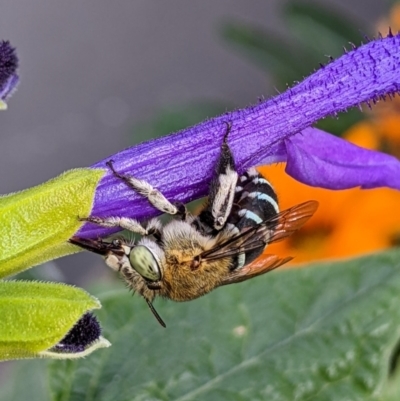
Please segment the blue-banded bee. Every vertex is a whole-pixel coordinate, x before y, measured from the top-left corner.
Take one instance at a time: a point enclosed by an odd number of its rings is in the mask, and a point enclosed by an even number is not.
[[[163,226],[158,219],[152,219],[145,225],[134,219],[123,217],[112,217],[104,218],[91,216],[82,220],[106,227],[120,227],[143,236],[137,243],[122,239],[110,242],[73,237],[70,242],[83,248],[102,255],[105,259],[107,265],[120,273],[130,288],[143,296],[158,321],[165,327],[164,323],[152,305],[154,298],[160,296],[176,301],[188,301],[199,297],[220,286],[240,282],[265,273],[289,261],[292,257],[280,258],[275,255],[268,255],[265,264],[252,267],[251,262],[261,255],[268,244],[285,238],[301,227],[313,215],[319,204],[315,201],[309,201],[280,212],[276,193],[271,185],[255,168],[251,168],[239,176],[236,170],[233,156],[227,141],[230,128],[228,124],[221,149],[221,153],[216,169],[216,175],[211,183],[207,202],[203,210],[196,216],[191,215],[183,204],[173,203],[166,199],[163,194],[148,183],[135,177],[121,174],[115,168],[111,160],[107,164],[117,178],[146,198],[155,208],[176,217]]]

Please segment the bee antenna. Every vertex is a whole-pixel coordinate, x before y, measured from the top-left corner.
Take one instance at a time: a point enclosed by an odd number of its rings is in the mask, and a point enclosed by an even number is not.
[[[166,324],[165,323],[160,316],[150,301],[146,299],[146,301],[151,311],[155,317],[162,327],[166,328]]]

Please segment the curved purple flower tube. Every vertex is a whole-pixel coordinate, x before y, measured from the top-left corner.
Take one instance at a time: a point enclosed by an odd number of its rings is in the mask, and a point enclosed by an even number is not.
[[[309,185],[333,189],[342,189],[360,186],[364,188],[387,187],[400,189],[400,163],[395,157],[364,149],[310,126],[320,119],[359,105],[363,102],[383,100],[385,96],[397,93],[400,88],[400,35],[393,36],[390,32],[388,37],[378,39],[351,51],[317,71],[297,85],[280,95],[247,108],[229,112],[174,134],[126,149],[92,166],[94,168],[106,168],[107,172],[97,188],[92,216],[129,216],[141,220],[159,214],[148,202],[112,175],[104,164],[112,158],[116,170],[145,180],[162,191],[168,199],[186,203],[207,194],[208,185],[212,177],[227,122],[233,124],[228,140],[233,152],[239,172],[256,165],[287,162],[286,172],[294,178]],[[80,231],[78,236],[93,237],[110,235],[115,230],[102,228],[87,222]]]

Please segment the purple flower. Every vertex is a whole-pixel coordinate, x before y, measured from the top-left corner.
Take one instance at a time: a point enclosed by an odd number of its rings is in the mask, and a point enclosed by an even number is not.
[[[19,80],[19,76],[15,73],[18,67],[18,59],[15,50],[8,41],[1,41],[0,44],[0,109],[6,107],[5,102],[12,94],[15,90]]]
[[[162,191],[168,199],[185,203],[207,194],[208,185],[213,175],[227,121],[233,125],[228,140],[233,152],[239,172],[256,165],[287,162],[286,172],[298,180],[309,185],[333,189],[342,189],[360,186],[364,188],[385,187],[400,189],[400,162],[394,157],[358,147],[315,128],[309,128],[317,120],[369,101],[375,102],[398,92],[400,88],[400,36],[389,35],[385,38],[380,38],[347,53],[338,59],[325,66],[297,85],[276,97],[244,109],[232,111],[171,135],[124,150],[92,166],[108,170],[96,190],[92,216],[126,216],[144,219],[159,214],[148,202],[112,175],[104,164],[112,158],[116,170],[146,180]],[[90,237],[103,236],[114,232],[88,223],[79,232],[79,236]]]

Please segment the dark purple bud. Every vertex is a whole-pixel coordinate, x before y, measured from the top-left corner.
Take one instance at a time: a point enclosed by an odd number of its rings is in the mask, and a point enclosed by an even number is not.
[[[19,79],[18,75],[16,73],[18,66],[18,58],[16,54],[15,48],[12,47],[8,41],[1,41],[0,44],[0,98],[3,102],[0,108],[4,108],[4,101],[11,96],[16,87],[18,83]]]
[[[85,351],[85,349],[93,343],[98,340],[101,334],[101,328],[99,323],[96,317],[92,313],[88,312],[77,322],[66,336],[57,344],[52,348],[52,351],[64,353],[77,353]]]

